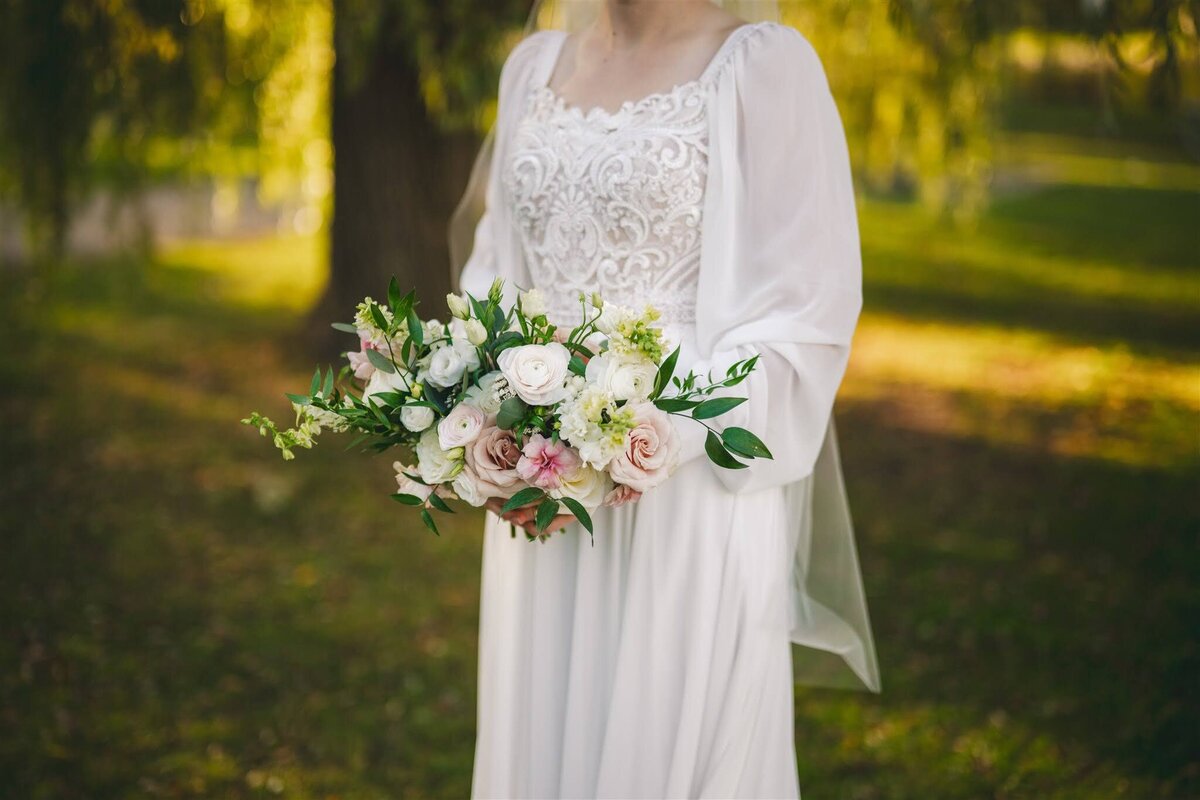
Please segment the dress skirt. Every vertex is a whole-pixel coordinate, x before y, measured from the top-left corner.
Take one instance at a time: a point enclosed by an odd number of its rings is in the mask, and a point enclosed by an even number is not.
[[[792,675],[788,607],[791,565],[782,488],[735,494],[724,488],[704,456],[682,463],[671,479],[633,504],[594,512],[595,543],[577,522],[542,542],[529,542],[520,528],[514,539],[509,524],[489,513],[484,538],[480,635],[478,723],[472,795],[482,798],[675,798],[788,798],[800,796],[794,748]]]

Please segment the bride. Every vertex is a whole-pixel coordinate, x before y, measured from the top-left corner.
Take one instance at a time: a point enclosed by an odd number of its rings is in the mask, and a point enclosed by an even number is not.
[[[509,55],[500,80],[498,117],[451,231],[467,232],[460,287],[481,297],[495,277],[542,292],[552,321],[571,327],[580,313],[579,294],[600,290],[607,302],[659,308],[667,337],[682,346],[680,373],[721,373],[737,359],[760,353],[759,368],[739,388],[749,400],[720,421],[759,432],[776,456],[741,470],[721,470],[703,456],[703,426],[683,420],[681,463],[671,480],[640,500],[597,510],[594,545],[567,516],[554,521],[557,533],[539,544],[510,534],[510,523],[531,526],[530,512],[489,513],[484,537],[479,664],[478,728],[472,793],[478,797],[798,797],[793,725],[793,682],[879,689],[879,679],[830,414],[861,305],[861,269],[855,209],[845,138],[818,56],[802,34],[773,20],[775,3],[696,0],[562,0],[535,6],[528,36]]]

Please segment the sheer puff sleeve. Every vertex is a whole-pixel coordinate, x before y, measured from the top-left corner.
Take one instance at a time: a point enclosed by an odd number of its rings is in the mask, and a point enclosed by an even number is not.
[[[718,378],[733,361],[759,353],[759,365],[750,378],[729,392],[749,399],[717,422],[745,427],[759,435],[773,452],[774,460],[755,460],[747,470],[713,468],[728,491],[743,492],[784,487],[795,548],[792,640],[809,648],[795,653],[797,679],[806,683],[879,689],[879,675],[831,417],[832,405],[846,366],[852,336],[861,307],[861,260],[853,187],[844,130],[818,54],[801,34],[788,26],[765,23],[735,52],[710,89],[709,168],[703,223],[703,244],[697,303],[697,374],[710,370]],[[702,453],[702,436],[685,433],[684,458]],[[702,428],[689,422],[680,428]]]

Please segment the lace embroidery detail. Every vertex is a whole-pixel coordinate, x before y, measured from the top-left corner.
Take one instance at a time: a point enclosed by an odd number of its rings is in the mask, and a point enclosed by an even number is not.
[[[735,32],[699,78],[626,103],[615,110],[573,107],[547,85],[535,86],[528,95],[525,112],[516,129],[510,157],[503,170],[503,183],[533,282],[547,298],[551,319],[573,325],[580,317],[579,294],[600,290],[610,302],[636,307],[649,302],[661,310],[664,324],[694,323],[701,243],[701,222],[708,163],[707,98],[710,81],[724,68],[736,46],[761,25],[747,25]]]

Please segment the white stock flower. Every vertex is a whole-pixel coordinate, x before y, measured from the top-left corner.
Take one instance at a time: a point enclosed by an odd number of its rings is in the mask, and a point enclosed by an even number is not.
[[[537,317],[545,314],[547,309],[546,301],[541,293],[538,289],[534,288],[521,293],[520,298],[521,311],[529,318]]]
[[[640,353],[617,354],[613,353],[606,353],[589,359],[586,370],[586,379],[612,393],[617,400],[639,401],[647,399],[653,390],[658,368],[656,364]]]
[[[498,364],[509,385],[522,400],[531,405],[551,405],[563,399],[567,393],[565,382],[569,374],[570,353],[563,345],[553,342],[545,345],[526,345],[505,349],[498,358]]]
[[[418,470],[422,479],[428,484],[439,484],[450,480],[456,476],[463,467],[464,450],[460,446],[446,451],[441,447],[437,430],[432,427],[423,432],[414,449],[418,462]]]
[[[400,416],[401,425],[413,432],[422,432],[432,425],[435,419],[434,410],[426,406],[406,406],[401,409]]]
[[[486,416],[478,407],[465,403],[458,403],[447,416],[438,423],[438,434],[440,446],[447,450],[464,447],[472,442],[478,437],[486,422]]]

